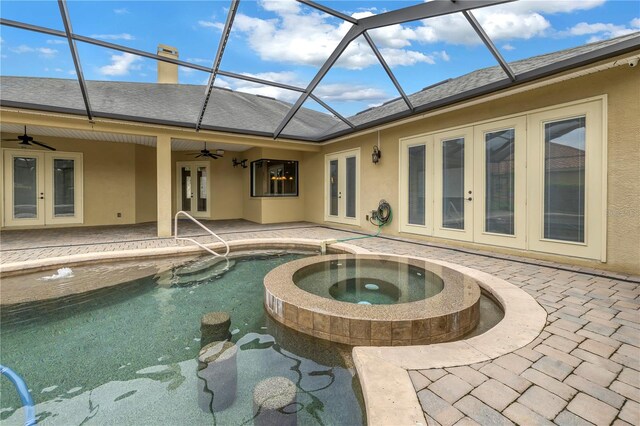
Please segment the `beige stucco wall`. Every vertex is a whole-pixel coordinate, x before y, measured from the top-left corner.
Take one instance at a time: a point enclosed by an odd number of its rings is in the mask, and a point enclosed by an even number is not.
[[[157,210],[156,205],[157,201],[156,180],[156,150],[152,147],[140,145],[134,145],[135,155],[135,223],[141,223],[155,221],[157,220]]]
[[[410,236],[414,238],[442,242],[455,246],[480,247],[500,252],[521,254],[526,256],[592,266],[616,271],[640,274],[640,119],[640,69],[623,66],[496,100],[380,131],[381,148],[383,156],[379,164],[372,164],[370,156],[377,139],[376,133],[351,138],[324,146],[321,153],[305,153],[301,179],[305,184],[305,220],[324,224],[324,155],[330,153],[361,147],[360,210],[361,230],[373,232],[376,228],[365,221],[365,215],[376,208],[380,199],[386,199],[395,210],[398,206],[398,171],[399,139],[410,136],[473,123],[601,95],[608,94],[608,189],[607,260],[606,264],[594,261],[498,248],[427,237]],[[398,223],[396,219],[389,227],[385,227],[383,233],[393,235],[409,235],[398,233]]]

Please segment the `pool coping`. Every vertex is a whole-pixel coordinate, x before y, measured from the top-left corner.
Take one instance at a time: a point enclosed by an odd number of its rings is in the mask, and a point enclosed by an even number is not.
[[[353,347],[352,354],[364,397],[368,425],[427,425],[426,419],[409,375],[409,370],[452,367],[487,361],[514,351],[527,345],[539,335],[546,323],[547,313],[529,294],[504,280],[478,270],[434,259],[373,252],[354,245],[323,239],[285,238],[259,238],[228,241],[230,248],[236,250],[283,249],[311,249],[337,253],[364,254],[376,254],[424,260],[460,271],[474,277],[482,289],[490,293],[502,306],[505,312],[503,320],[485,333],[465,340],[421,346],[371,347]],[[49,269],[58,266],[67,266],[116,260],[190,254],[202,251],[198,246],[179,246],[171,247],[95,252],[10,263],[0,265],[0,275],[8,275]],[[205,245],[214,250],[222,248],[222,244],[215,243]]]

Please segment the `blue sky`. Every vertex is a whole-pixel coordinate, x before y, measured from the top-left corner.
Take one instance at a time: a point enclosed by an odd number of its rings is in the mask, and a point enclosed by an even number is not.
[[[294,1],[266,1],[242,0],[220,69],[305,87],[351,25]],[[230,1],[70,1],[69,7],[74,32],[155,53],[157,44],[162,43],[178,47],[180,59],[211,67]],[[474,14],[507,60],[511,61],[621,35],[640,30],[640,0],[522,0],[517,2],[475,10]],[[456,15],[404,24],[373,31],[371,35],[406,92],[411,93],[442,80],[497,64],[461,15]],[[342,114],[349,115],[399,96],[365,41],[358,38],[348,49],[314,93]],[[1,74],[6,75],[75,78],[73,65],[66,40],[2,26],[1,31]],[[85,78],[96,80],[151,82],[156,80],[156,61],[81,43],[77,43]],[[56,1],[2,1],[0,14],[4,18],[62,30],[63,26]],[[352,16],[362,17],[418,3],[418,1],[324,1],[318,2]],[[293,102],[299,94],[218,76],[216,85]],[[205,84],[209,74],[182,68],[179,73],[180,84]],[[305,106],[322,109],[311,102]]]

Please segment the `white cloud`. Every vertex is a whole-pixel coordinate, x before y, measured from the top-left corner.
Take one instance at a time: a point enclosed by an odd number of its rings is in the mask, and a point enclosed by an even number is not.
[[[52,58],[58,54],[58,50],[46,47],[33,47],[26,45],[22,44],[14,48],[10,48],[11,51],[18,54],[33,53],[38,53],[39,56],[45,58]]]
[[[217,76],[215,86],[229,89],[241,92],[271,97],[273,98],[292,103],[296,101],[300,95],[300,93],[271,86],[267,86],[247,81],[235,79],[228,79]],[[297,76],[294,72],[285,71],[283,72],[273,72],[257,73],[253,74],[249,73],[243,73],[243,75],[261,79],[301,87],[305,87],[304,83],[300,82]]]
[[[262,2],[263,7],[277,15],[276,19],[261,19],[241,14],[237,15],[234,28],[246,35],[249,45],[263,60],[285,62],[301,65],[320,66],[330,55],[351,26],[350,23],[332,24],[324,14],[314,12],[304,13],[297,2]],[[377,29],[371,32],[372,37],[390,66],[408,66],[419,62],[434,63],[434,58],[418,51],[408,49],[411,45],[411,40],[416,38],[414,29],[396,25],[386,28]],[[378,63],[377,59],[365,39],[361,37],[351,43],[335,65],[350,69],[361,69]],[[353,13],[354,17],[360,18],[373,15],[371,11]]]
[[[606,39],[626,35],[638,31],[637,29],[629,28],[623,25],[617,25],[609,23],[595,23],[591,24],[584,22],[582,22],[577,24],[568,31],[571,35],[579,36],[586,35],[592,35],[588,40],[589,43],[595,42]]]
[[[213,28],[222,31],[224,28],[224,24],[220,22],[207,21],[203,20],[199,20],[198,23],[199,26],[205,28]]]
[[[98,71],[100,74],[108,76],[119,76],[128,75],[131,70],[141,69],[136,63],[142,59],[135,55],[128,53],[123,53],[119,55],[115,54],[110,57],[112,62],[111,64],[100,67]]]
[[[59,39],[49,39],[45,41],[47,42],[45,43],[52,45],[57,45],[66,44],[67,42],[67,40]]]
[[[382,102],[388,99],[389,95],[383,90],[363,85],[353,84],[320,84],[313,93],[324,101],[331,102],[368,101]],[[295,102],[299,97],[301,93],[275,87],[263,85],[246,81],[217,77],[215,86],[242,92],[270,97],[291,103]],[[301,82],[296,72],[284,71],[282,72],[269,72],[252,74],[244,73],[244,75],[299,87],[305,87],[304,82]]]
[[[119,34],[94,34],[90,36],[93,38],[107,40],[135,40],[135,37],[130,34],[126,33],[121,33]]]
[[[213,61],[213,59],[201,58],[187,58],[186,61],[191,63],[200,64],[206,64],[211,65]]]
[[[508,43],[502,46],[502,49],[507,51],[511,51],[517,49],[514,46]]]
[[[640,28],[640,18],[635,18],[630,21],[630,23],[631,27],[638,28]]]
[[[328,102],[335,101],[343,102],[347,101],[376,101],[380,102],[389,98],[389,95],[383,90],[362,85],[357,85],[338,83],[340,84],[328,84],[319,86],[314,92],[315,95]]]
[[[124,8],[117,8],[119,9],[114,9],[113,12],[118,15],[121,15],[130,14],[130,12],[128,9]]]
[[[444,50],[437,52],[433,52],[433,55],[440,58],[442,60],[446,62],[450,61],[450,57],[448,53]]]

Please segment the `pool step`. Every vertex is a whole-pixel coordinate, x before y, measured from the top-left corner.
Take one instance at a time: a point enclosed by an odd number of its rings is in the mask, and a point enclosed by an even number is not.
[[[235,264],[235,260],[220,258],[214,259],[207,259],[207,261],[197,261],[187,265],[163,272],[158,275],[157,284],[163,287],[187,287],[206,280],[220,277],[233,268]]]

